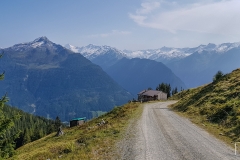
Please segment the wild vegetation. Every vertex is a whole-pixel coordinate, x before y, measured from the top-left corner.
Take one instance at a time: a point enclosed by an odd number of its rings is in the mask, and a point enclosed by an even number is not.
[[[171,99],[179,99],[178,103],[175,104],[171,107],[175,110],[190,118],[194,122],[199,124],[214,134],[218,137],[225,140],[229,143],[236,141],[240,141],[240,69],[235,69],[232,73],[224,75],[219,71],[213,78],[214,81],[211,83],[200,87],[186,90],[174,95]]]
[[[118,156],[115,150],[115,145],[118,140],[123,136],[124,130],[128,124],[129,120],[135,117],[141,113],[141,108],[139,103],[129,103],[121,107],[116,107],[111,111],[80,126],[69,128],[63,129],[64,134],[61,136],[56,136],[55,137],[56,133],[51,134],[41,139],[25,145],[17,149],[17,153],[12,159],[26,160],[31,159],[37,160],[44,159],[66,159],[64,160],[73,159],[110,159]],[[105,123],[100,124],[104,119]]]
[[[19,136],[18,135],[17,131],[15,134],[9,133],[9,131],[14,125],[14,120],[18,119],[19,117],[17,114],[11,117],[6,117],[3,111],[4,106],[6,102],[8,102],[9,99],[8,98],[6,93],[0,100],[0,159],[5,158],[11,157],[14,153],[14,139]],[[3,80],[5,75],[4,72],[0,74],[0,80]],[[1,54],[0,57],[1,58],[3,54]]]
[[[26,113],[16,108],[11,107],[6,104],[9,100],[6,93],[0,100],[0,159],[5,159],[11,157],[15,154],[15,149],[23,145],[38,139],[51,133],[56,130],[56,126],[59,126],[59,121],[54,121],[45,119],[45,118],[32,115],[33,114]],[[0,74],[0,80],[3,80],[5,76],[5,72],[4,72]],[[0,55],[0,59],[2,57],[3,53]],[[61,120],[60,123],[61,125]]]
[[[15,149],[21,147],[21,146],[33,141],[37,140],[47,135],[56,131],[61,124],[61,122],[59,118],[57,116],[55,120],[49,120],[45,118],[38,116],[33,115],[22,111],[16,108],[6,105],[2,108],[3,114],[4,112],[5,117],[11,119],[14,124],[12,128],[8,130],[7,134],[7,138],[12,137],[8,135],[18,135],[13,138],[14,144],[13,146]],[[16,116],[16,114],[18,118],[14,118],[12,119],[12,117]]]
[[[156,89],[156,90],[161,91],[167,93],[167,96],[168,98],[172,96],[173,95],[178,93],[178,88],[176,87],[171,90],[171,85],[166,83],[163,83],[163,82],[157,86]],[[182,88],[181,89],[182,91]]]
[[[14,139],[18,136],[17,132],[16,134],[10,134],[9,131],[14,125],[13,120],[18,118],[18,116],[17,115],[13,117],[10,118],[5,116],[5,115],[2,110],[4,106],[4,103],[8,101],[8,99],[5,94],[0,100],[0,159],[5,158],[11,157],[14,153]],[[3,73],[0,77],[1,78],[3,77]]]

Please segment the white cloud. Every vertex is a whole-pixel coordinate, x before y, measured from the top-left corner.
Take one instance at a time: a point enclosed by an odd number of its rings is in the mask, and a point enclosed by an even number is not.
[[[179,4],[180,7],[176,7],[177,4],[175,3],[173,8],[168,11],[161,9],[155,10],[155,12],[151,13],[152,10],[144,5],[134,13],[130,13],[129,17],[140,26],[159,29],[168,31],[173,33],[184,30],[185,31],[201,32],[206,33],[221,34],[225,35],[232,34],[230,35],[240,34],[240,11],[239,13],[240,5],[240,0],[223,0],[217,2],[212,1],[209,3],[206,2],[202,3],[201,2],[184,6]],[[157,9],[157,7],[152,7],[152,9]]]
[[[112,30],[112,31],[107,33],[103,33],[91,35],[87,36],[89,37],[93,38],[91,37],[95,38],[99,37],[103,38],[112,36],[123,35],[127,35],[132,33],[128,31],[127,31]]]
[[[150,13],[154,10],[158,8],[159,8],[160,4],[159,2],[146,2],[141,4],[141,8],[136,11],[137,14],[146,14]]]
[[[147,16],[137,15],[131,14],[130,12],[129,17],[134,20],[137,24],[144,26],[145,25],[144,20],[147,19]]]

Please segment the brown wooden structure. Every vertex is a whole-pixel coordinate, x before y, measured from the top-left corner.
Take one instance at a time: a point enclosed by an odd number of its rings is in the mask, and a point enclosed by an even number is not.
[[[144,90],[139,93],[138,94],[138,101],[144,102],[148,101],[159,100],[167,100],[167,93],[161,92],[163,91],[149,90]]]
[[[76,118],[71,120],[70,123],[70,127],[78,126],[83,124],[84,122],[85,124],[86,118],[87,117],[82,117],[84,118]]]

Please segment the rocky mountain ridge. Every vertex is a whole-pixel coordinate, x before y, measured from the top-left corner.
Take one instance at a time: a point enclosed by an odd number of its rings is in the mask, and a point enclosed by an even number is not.
[[[100,55],[104,55],[108,49],[112,49],[117,55],[121,55],[121,57],[132,58],[141,58],[153,60],[161,62],[165,64],[169,63],[173,61],[179,60],[189,56],[194,53],[196,53],[196,52],[200,54],[204,51],[208,51],[209,52],[222,54],[234,48],[236,48],[240,46],[240,42],[235,42],[237,43],[223,43],[218,45],[211,43],[210,43],[206,45],[200,45],[197,47],[190,48],[188,47],[184,48],[166,47],[165,46],[157,49],[135,50],[137,51],[127,50],[122,50],[122,51],[112,47],[108,46],[99,46],[91,44],[86,46],[80,47],[76,47],[68,44],[65,47],[71,50],[76,53],[80,53],[84,56],[90,60],[91,60],[95,58]]]
[[[120,86],[99,67],[84,57],[80,54],[77,54],[59,45],[52,42],[45,37],[40,37],[31,42],[17,44],[11,47],[3,49],[4,55],[1,59],[1,70],[5,70],[5,80],[0,85],[1,94],[3,95],[6,91],[10,99],[9,104],[17,107],[27,112],[46,117],[48,116],[52,118],[58,116],[63,120],[68,120],[75,117],[82,117],[92,118],[92,111],[109,111],[115,106],[122,105],[132,98],[131,94],[130,94]]]

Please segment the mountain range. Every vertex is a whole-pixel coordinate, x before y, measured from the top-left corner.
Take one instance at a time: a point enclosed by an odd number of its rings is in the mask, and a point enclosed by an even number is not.
[[[115,48],[108,46],[96,46],[91,44],[87,46],[81,47],[75,47],[69,44],[65,46],[65,47],[75,52],[81,54],[94,63],[100,66],[119,84],[131,93],[136,96],[139,92],[145,89],[151,88],[155,89],[160,83],[166,83],[170,84],[173,88],[177,87],[180,91],[181,88],[186,88],[185,84],[166,66],[163,63],[148,59],[132,58],[129,57],[128,54]]]
[[[6,92],[11,99],[10,104],[30,113],[33,113],[41,116],[54,118],[58,116],[64,120],[68,120],[72,118],[84,116],[91,119],[92,111],[108,111],[117,105],[123,104],[134,97],[139,92],[150,87],[154,89],[159,83],[169,83],[172,87],[187,89],[211,82],[214,74],[219,70],[227,73],[239,67],[240,51],[240,43],[225,43],[218,45],[213,44],[203,45],[193,48],[177,48],[163,47],[158,49],[135,51],[122,51],[109,46],[100,46],[90,45],[83,47],[76,47],[69,45],[64,47],[52,42],[45,37],[40,37],[31,42],[17,44],[11,47],[0,49],[0,52],[4,52],[4,56],[0,60],[1,65],[0,70],[5,71],[5,80],[0,83],[0,94],[5,94]]]
[[[116,55],[122,55],[119,57],[134,58],[149,59],[157,61],[166,64],[175,60],[183,59],[183,58],[187,57],[196,52],[200,53],[204,51],[212,52],[220,54],[224,53],[234,48],[238,48],[240,46],[240,42],[235,42],[237,43],[223,43],[218,45],[211,43],[207,45],[200,45],[197,47],[190,48],[188,47],[183,48],[165,47],[165,46],[161,48],[155,49],[138,50],[134,51],[130,50],[122,50],[122,51],[112,47],[108,46],[97,46],[92,44],[86,45],[88,46],[78,47],[68,44],[64,46],[76,53],[80,53],[85,57],[91,60],[91,61],[96,58],[100,55],[103,56],[106,52],[108,50],[112,50],[116,52]]]
[[[240,67],[240,62],[239,64],[240,56],[240,47],[237,45],[231,44],[229,44],[224,46],[224,50],[211,50],[204,50],[200,52],[195,52],[189,56],[173,63],[168,63],[167,66],[172,69],[172,71],[184,81],[188,88],[191,88],[199,86],[208,83],[212,82],[213,76],[219,71],[221,71],[226,74],[230,72],[235,69]],[[233,45],[236,47],[232,48]]]
[[[203,84],[210,83],[214,74],[219,70],[220,70],[226,73],[230,72],[234,69],[240,67],[240,65],[238,62],[239,58],[240,46],[240,42],[235,43],[223,43],[218,45],[210,43],[207,45],[201,45],[197,47],[189,48],[182,48],[164,47],[157,49],[139,50],[135,51],[125,50],[121,51],[114,48],[111,55],[114,55],[114,50],[117,55],[122,55],[117,58],[111,57],[115,60],[113,60],[109,57],[105,59],[104,64],[110,64],[108,67],[112,65],[122,58],[125,57],[130,59],[135,58],[147,59],[156,61],[161,62],[171,69],[173,73],[177,76],[185,83],[188,88],[196,87]],[[98,55],[93,51],[93,48],[98,48],[98,53],[101,53],[101,58],[104,57],[104,53],[107,53],[99,46],[90,45],[88,46],[75,48],[74,52],[80,53],[90,60],[94,63],[93,59],[91,57],[92,54],[94,54],[94,60],[98,59]],[[106,65],[102,64],[99,60],[97,64],[106,69]],[[111,60],[107,63],[108,59]],[[108,46],[107,48],[112,48]],[[84,50],[84,52],[81,51]]]
[[[182,89],[186,88],[185,84],[166,66],[163,63],[154,61],[154,60],[135,58],[130,59],[126,58],[123,58],[110,67],[106,69],[106,71],[115,81],[134,95],[136,95],[141,91],[145,89],[151,88],[155,90],[158,85],[162,83],[166,83],[170,85],[173,90],[176,86],[180,92],[181,88]]]
[[[1,95],[7,93],[10,98],[9,104],[17,107],[27,112],[46,117],[54,118],[58,116],[64,121],[76,117],[84,117],[91,118],[92,111],[108,111],[114,107],[126,103],[133,96],[125,90],[119,85],[102,70],[102,68],[94,64],[80,54],[77,54],[59,45],[52,42],[45,37],[40,37],[31,42],[17,44],[11,47],[7,48],[1,50],[4,54],[0,61],[1,66],[0,70],[5,71],[5,80],[0,83]]]
[[[119,60],[127,56],[125,53],[115,48],[108,46],[98,46],[90,44],[86,46],[82,47],[77,47],[67,44],[69,45],[65,45],[66,48],[76,53],[80,53],[85,57],[94,63],[101,66],[104,70],[105,69],[116,63]]]

